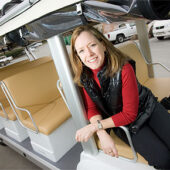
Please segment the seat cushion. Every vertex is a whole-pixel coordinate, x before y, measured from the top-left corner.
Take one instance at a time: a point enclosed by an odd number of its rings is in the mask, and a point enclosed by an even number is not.
[[[71,117],[71,115],[64,102],[62,98],[60,96],[58,99],[50,103],[44,107],[44,108],[33,114],[33,118],[39,130],[39,132],[44,133],[42,134],[48,135],[51,133],[64,122],[69,118]],[[28,119],[23,120],[24,125],[31,129],[35,130],[35,129],[30,118],[26,118]]]
[[[114,140],[116,147],[118,151],[119,156],[122,156],[128,158],[133,159],[133,154],[131,148],[118,137],[117,137],[113,131],[111,131],[111,136]],[[139,162],[143,163],[148,164],[148,163],[141,155],[137,153],[138,157],[138,162]],[[98,148],[102,150],[100,143],[100,142],[97,136],[95,136],[97,147],[98,145]]]
[[[168,97],[170,94],[170,78],[150,78],[149,80],[144,83],[144,85],[150,89],[151,89],[151,90],[156,97],[158,97],[158,100],[160,100],[165,97]]]

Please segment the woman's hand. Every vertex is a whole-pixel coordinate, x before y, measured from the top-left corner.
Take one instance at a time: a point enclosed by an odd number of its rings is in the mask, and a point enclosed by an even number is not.
[[[116,148],[115,144],[111,136],[104,130],[101,130],[97,132],[97,134],[99,138],[101,145],[101,147],[104,152],[105,153],[111,156],[119,157],[118,156],[118,152]]]
[[[93,135],[98,129],[97,125],[94,123],[95,124],[90,124],[78,130],[77,129],[76,136],[75,137],[76,141],[81,142],[87,142],[92,135],[93,137]]]

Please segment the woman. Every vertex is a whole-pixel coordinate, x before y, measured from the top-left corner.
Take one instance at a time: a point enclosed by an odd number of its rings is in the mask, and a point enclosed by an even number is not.
[[[166,110],[157,102],[150,90],[143,86],[136,80],[135,71],[135,62],[117,49],[99,32],[91,26],[79,26],[73,33],[71,41],[71,59],[73,70],[75,74],[75,82],[82,88],[84,96],[84,101],[88,117],[90,124],[78,130],[76,134],[76,140],[80,142],[86,142],[95,132],[98,135],[103,151],[107,154],[118,157],[118,153],[113,140],[109,134],[109,129],[112,128],[118,136],[127,142],[122,132],[117,129],[121,129],[116,127],[122,126],[128,126],[131,132],[132,141],[137,152],[141,154],[149,163],[149,165],[153,166],[156,168],[170,169],[170,116]]]

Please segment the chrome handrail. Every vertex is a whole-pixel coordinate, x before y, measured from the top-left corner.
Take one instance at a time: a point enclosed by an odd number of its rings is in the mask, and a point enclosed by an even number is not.
[[[9,120],[8,115],[5,110],[1,102],[0,101],[0,106],[5,116],[5,119],[8,120],[8,118]],[[2,83],[0,81],[0,87]],[[2,87],[1,86],[1,88],[2,88]]]
[[[132,142],[129,130],[128,128],[124,126],[120,126],[119,128],[120,128],[124,131],[126,135],[130,146],[132,150],[133,155],[133,159],[128,158],[121,156],[119,156],[120,159],[132,162],[137,162],[137,160],[138,158]],[[63,92],[62,91],[61,83],[59,79],[57,82],[57,87],[65,103],[68,108],[69,109],[66,99]]]
[[[9,10],[7,14],[0,18],[0,25],[2,25],[10,20],[14,18],[20,14],[25,11],[39,1],[41,0],[26,0],[24,1],[11,10],[10,11]]]
[[[138,157],[133,145],[130,133],[128,128],[124,126],[120,126],[119,128],[120,128],[124,131],[126,135],[130,146],[132,150],[133,155],[133,159],[128,158],[120,156],[119,155],[120,159],[121,159],[132,162],[137,162],[138,158]]]
[[[5,110],[1,102],[0,101],[0,106],[5,116],[5,119],[8,120],[8,118],[9,120],[8,115]]]
[[[3,81],[1,81],[1,85],[0,85],[10,105],[20,124],[25,128],[37,134],[39,131],[37,126],[29,110],[28,110],[24,108],[18,107],[12,97],[7,87]],[[36,130],[33,130],[25,126],[20,119],[16,111],[15,112],[15,108],[22,111],[26,112],[29,116],[32,122],[35,129]]]
[[[144,59],[144,61],[145,61],[147,65],[159,65],[163,67],[163,68],[169,72],[170,72],[170,69],[161,63],[159,62],[151,62],[147,61],[147,60],[144,56],[138,44],[136,43],[138,42],[134,42],[140,52],[140,53]]]
[[[65,97],[63,91],[62,92],[63,89],[61,85],[61,81],[59,79],[57,82],[57,87],[66,105],[68,109],[69,109],[69,107]],[[69,111],[70,111],[71,110],[69,110]]]
[[[29,60],[31,61],[36,59],[34,55],[32,55],[32,54],[28,48],[26,47],[24,48],[26,55],[27,55]]]

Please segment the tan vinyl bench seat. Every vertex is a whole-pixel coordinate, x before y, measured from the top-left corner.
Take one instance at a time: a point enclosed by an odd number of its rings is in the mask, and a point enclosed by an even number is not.
[[[40,132],[46,135],[48,135],[54,131],[57,128],[64,122],[69,118],[71,117],[70,113],[65,105],[65,104],[62,98],[60,96],[58,99],[53,102],[50,103],[45,107],[38,111],[34,114],[33,113],[33,118],[36,124],[37,125]],[[31,129],[35,130],[33,125],[32,122],[29,117],[24,120],[23,119],[23,124]]]
[[[150,89],[156,97],[160,100],[164,97],[168,96],[170,91],[170,78],[149,78],[148,74],[148,70],[147,65],[136,43],[132,42],[133,41],[128,41],[128,42],[120,44],[117,48],[121,50],[122,52],[126,54],[134,60],[136,61],[136,75],[138,79],[139,82]],[[120,156],[122,156],[133,159],[132,152],[132,151],[130,147],[114,134],[113,130],[111,134],[111,135],[114,140]],[[137,153],[138,157],[138,162],[142,162],[143,163],[148,164],[148,163],[141,155]],[[101,146],[98,138],[96,138],[97,147],[101,149]]]
[[[145,85],[145,86],[152,90],[153,94],[158,97],[159,102],[162,98],[169,96],[170,90],[170,78],[151,78],[143,84]]]
[[[163,78],[150,78],[148,75],[148,70],[147,65],[136,43],[132,42],[133,41],[129,41],[125,43],[120,45],[118,48],[123,52],[136,61],[136,74],[139,81],[142,84],[150,89],[157,98],[158,96],[158,100],[162,100],[161,99],[170,95],[170,79],[169,77]]]
[[[16,117],[14,113],[13,112],[12,108],[10,106],[6,106],[8,107],[5,107],[5,110],[8,116],[8,119],[14,121],[16,120]],[[6,117],[3,111],[1,109],[0,111],[0,115],[1,117],[6,118]]]
[[[7,67],[1,68],[0,71],[0,81],[1,81],[6,78],[14,75],[25,70],[32,68],[47,62],[50,61],[52,61],[52,58],[50,57],[43,57],[36,60],[32,61],[25,60],[11,65]],[[1,102],[3,106],[6,111],[7,114],[9,114],[8,117],[10,120],[16,120],[16,117],[12,110],[13,109],[9,109],[9,103],[6,98],[1,88],[0,89],[0,102]],[[1,108],[0,109],[0,116],[5,117],[5,116]]]
[[[31,145],[34,151],[52,161],[56,162],[68,152],[76,143],[74,137],[76,130],[73,120],[70,113],[61,96],[57,88],[57,84],[58,76],[53,61],[49,61],[30,69],[16,74],[3,80],[2,82],[8,90],[11,96],[19,118],[23,125],[23,126],[27,127],[27,133],[30,139]],[[33,129],[36,133],[32,132]],[[21,110],[25,108],[25,111]],[[31,115],[31,119],[28,114]],[[34,120],[32,123],[32,119]]]
[[[112,130],[110,136],[111,134],[111,136],[114,140],[116,147],[118,149],[118,153],[120,157],[121,156],[131,159],[133,159],[133,156],[132,149],[118,137],[117,137],[113,131]],[[145,163],[143,164],[148,164],[148,163],[138,152],[137,154],[138,158],[138,162]],[[95,136],[95,138],[98,148],[102,150],[100,142],[98,138],[98,137]]]
[[[5,79],[3,81],[7,87],[13,99],[18,107],[27,109],[31,114],[38,128],[39,132],[48,135],[58,127],[69,118],[72,117],[66,106],[56,86],[57,81],[58,77],[53,61],[49,61],[28,70],[19,73]],[[17,110],[18,115],[21,120],[25,126],[34,130],[35,129],[31,120],[27,113],[22,111]]]

